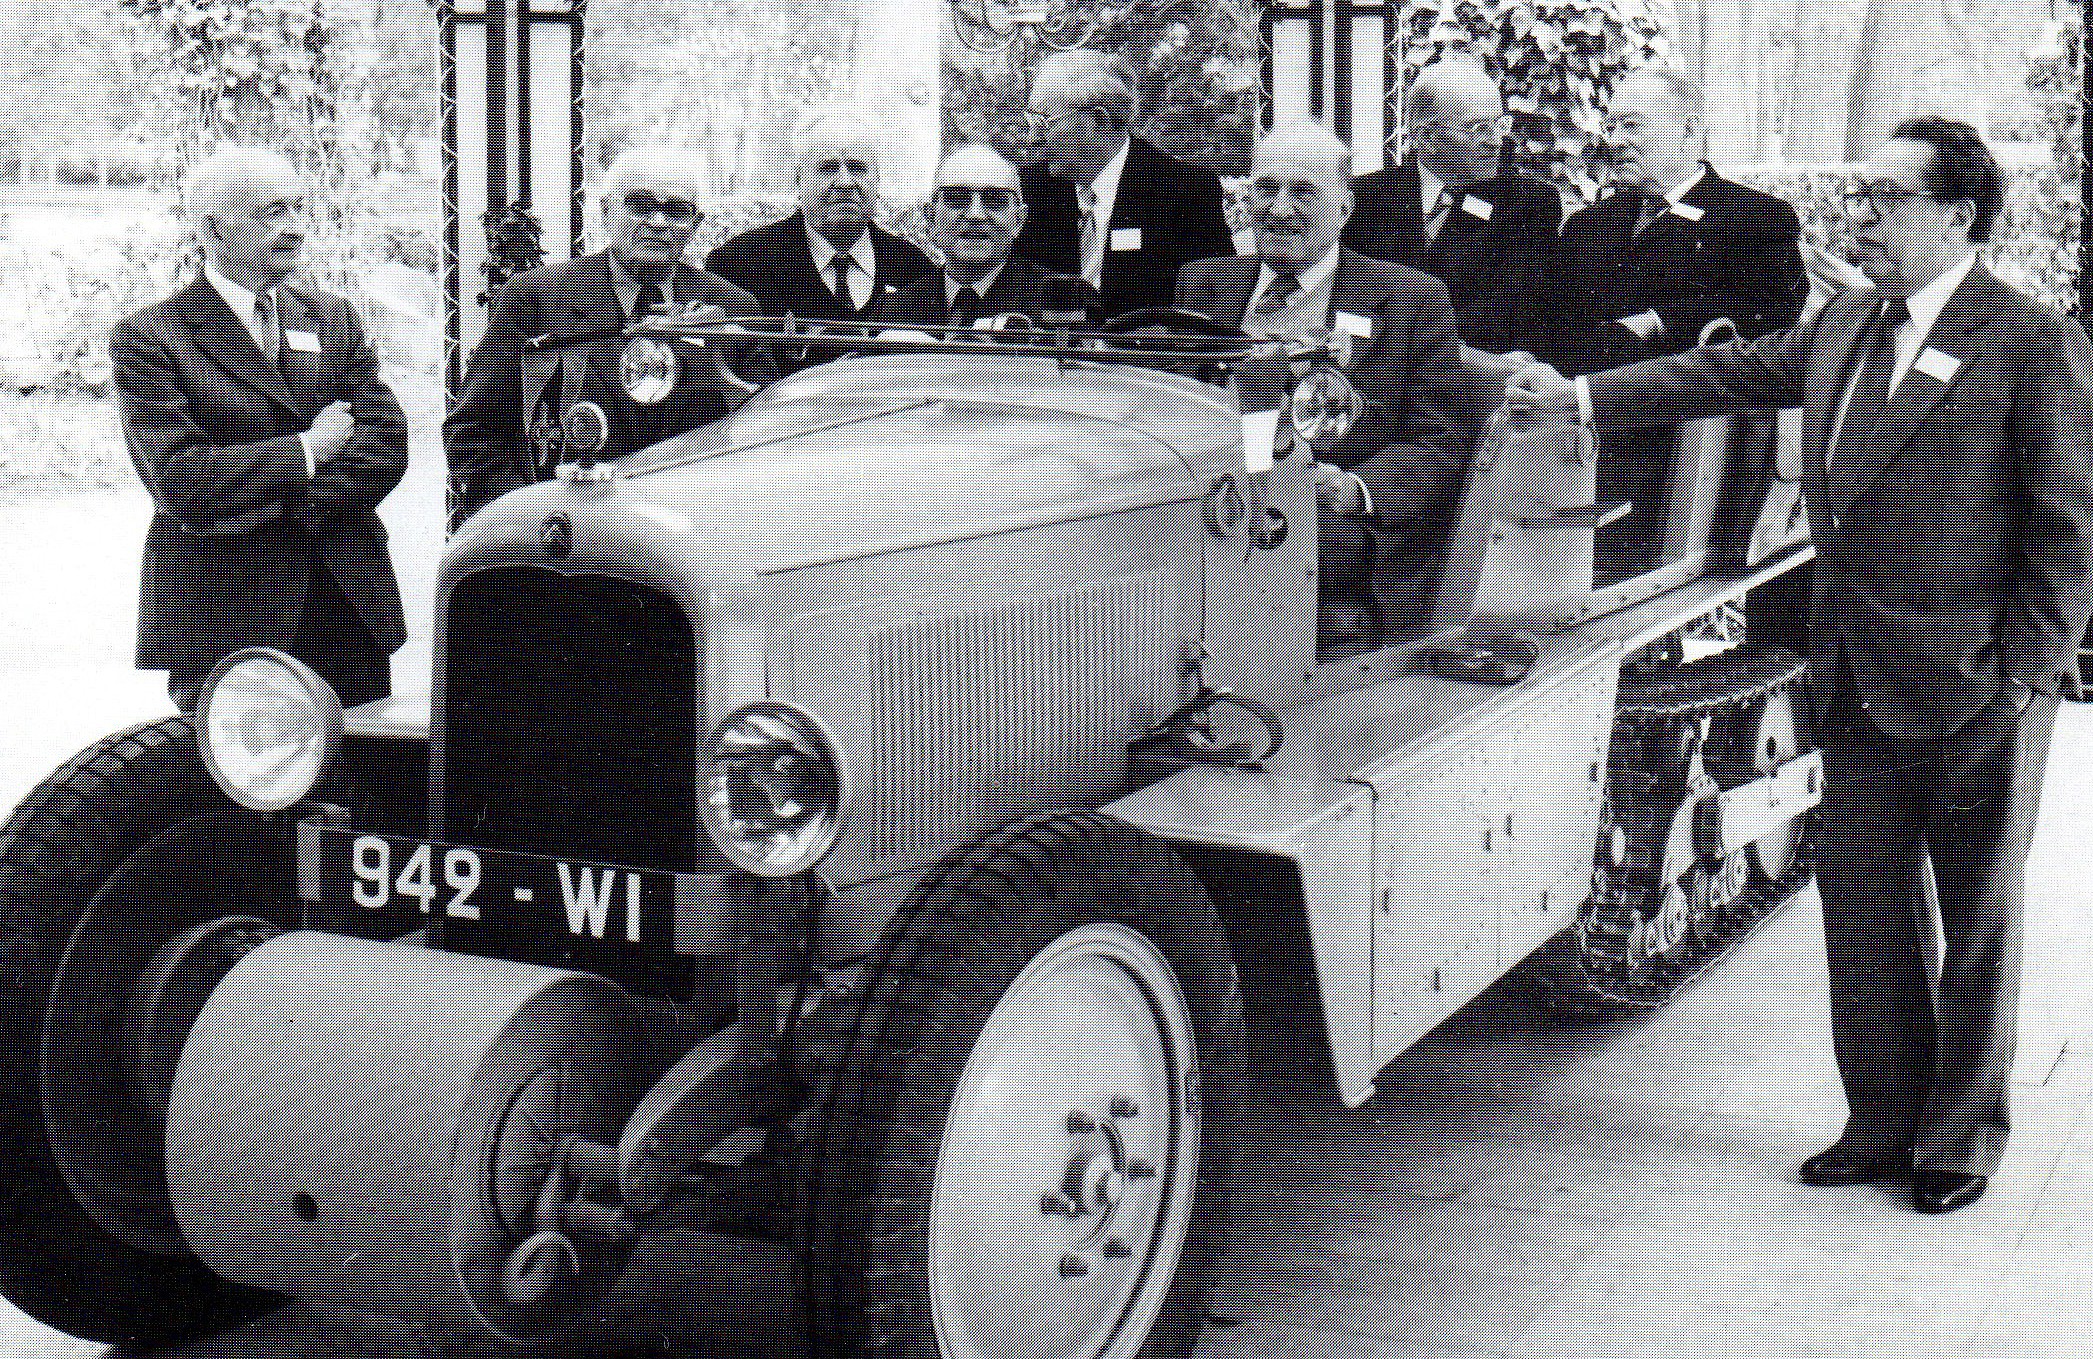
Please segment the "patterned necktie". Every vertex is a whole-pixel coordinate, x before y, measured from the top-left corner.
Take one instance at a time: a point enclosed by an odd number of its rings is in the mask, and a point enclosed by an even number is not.
[[[1254,307],[1253,314],[1259,317],[1268,318],[1283,312],[1300,295],[1301,289],[1297,276],[1289,272],[1275,272],[1269,285]]]
[[[1658,218],[1666,212],[1670,205],[1668,200],[1662,196],[1645,193],[1640,195],[1640,200],[1637,218],[1633,234],[1638,237]]]
[[[963,286],[957,292],[949,309],[948,324],[956,326],[971,326],[982,314],[983,298],[972,286]]]
[[[1087,280],[1090,276],[1090,266],[1096,252],[1099,225],[1097,219],[1097,202],[1094,188],[1080,185],[1076,190],[1080,214],[1078,273]]]
[[[634,320],[639,321],[664,313],[667,309],[667,301],[665,292],[659,283],[648,282],[641,285],[637,291],[634,310]]]
[[[1454,197],[1450,186],[1442,186],[1434,207],[1424,220],[1424,231],[1428,242],[1435,242],[1450,215]]]
[[[1861,449],[1872,437],[1890,398],[1890,381],[1895,361],[1895,334],[1910,315],[1904,298],[1890,298],[1883,302],[1864,346],[1857,379],[1835,442],[1841,457]],[[1833,461],[1833,451],[1827,450],[1827,466]]]
[[[281,331],[272,289],[265,289],[256,294],[255,309],[259,330],[258,345],[270,366],[275,367],[279,365],[281,353]]]

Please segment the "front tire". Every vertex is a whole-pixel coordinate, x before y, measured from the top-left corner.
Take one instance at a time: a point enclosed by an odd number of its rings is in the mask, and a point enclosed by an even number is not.
[[[89,748],[45,780],[0,829],[0,1294],[42,1324],[91,1341],[161,1344],[230,1327],[278,1304],[273,1296],[235,1285],[208,1272],[181,1245],[167,1208],[158,1119],[127,1074],[126,1000],[141,970],[135,963],[192,925],[260,896],[260,912],[295,918],[294,902],[267,856],[251,854],[254,836],[205,773],[186,718],[132,727]],[[173,841],[183,826],[206,826],[232,862],[193,862],[198,841]],[[71,1182],[91,1186],[94,1212],[85,1209]]]
[[[1226,1186],[1239,1123],[1245,1053],[1240,994],[1225,935],[1200,883],[1169,848],[1125,824],[1092,813],[1057,813],[1017,822],[946,860],[892,920],[849,1048],[827,1091],[804,1155],[800,1223],[807,1300],[820,1352],[934,1359],[1126,1359],[1187,1354],[1202,1322],[1207,1274],[1224,1243]]]

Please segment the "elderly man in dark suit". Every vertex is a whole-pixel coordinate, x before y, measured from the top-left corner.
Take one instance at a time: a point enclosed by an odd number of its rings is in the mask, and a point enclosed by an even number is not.
[[[551,477],[556,469],[537,458],[524,434],[522,356],[527,339],[576,339],[613,334],[632,321],[709,306],[731,315],[759,315],[762,307],[747,292],[681,260],[701,215],[687,158],[647,147],[621,153],[605,174],[600,210],[610,243],[605,250],[528,271],[507,282],[495,300],[488,326],[470,361],[461,398],[444,422],[443,435],[452,483],[454,521],[461,521],[487,502],[512,489]],[[621,448],[640,448],[728,414],[728,402],[717,390],[693,383],[656,407],[618,409],[631,426],[616,431]],[[776,367],[768,347],[752,343],[732,347],[722,358],[741,380],[760,385],[776,379]]]
[[[2010,290],[1976,260],[2002,202],[1999,170],[1975,129],[1943,118],[1906,121],[1868,161],[1848,203],[1859,262],[1876,287],[1836,296],[1815,318],[1786,331],[1570,381],[1543,367],[1516,376],[1508,394],[1516,413],[1590,415],[1602,430],[1766,406],[1803,406],[1805,491],[1818,554],[1809,625],[1812,694],[1827,773],[1818,861],[1836,1054],[1850,1108],[1842,1137],[1801,1166],[1806,1183],[1835,1186],[1914,1174],[1914,1207],[1944,1213],[1980,1197],[2005,1148],[2021,949],[2022,879],[2060,687],[2072,683],[2075,650],[2093,607],[2093,351],[2079,325]],[[1931,990],[1912,904],[1923,854],[1932,864],[1945,946]]]
[[[1430,273],[1448,286],[1464,344],[1496,354],[1532,348],[1539,323],[1536,300],[1550,273],[1561,219],[1561,198],[1551,186],[1501,166],[1507,123],[1497,83],[1473,60],[1455,56],[1420,70],[1409,89],[1408,106],[1413,154],[1399,166],[1357,177],[1352,184],[1356,207],[1343,232],[1343,244],[1356,252]]]
[[[753,295],[767,315],[846,321],[866,320],[878,299],[933,273],[935,266],[915,245],[878,227],[872,220],[879,199],[880,165],[877,132],[863,115],[837,109],[817,116],[802,129],[796,175],[801,207],[789,217],[744,232],[712,250],[706,269]],[[826,356],[820,351],[779,353],[780,370],[788,373]]]
[[[1347,183],[1349,150],[1320,125],[1301,123],[1277,128],[1262,139],[1254,152],[1249,192],[1258,255],[1209,259],[1186,266],[1177,286],[1180,305],[1260,336],[1348,335],[1353,349],[1347,374],[1369,408],[1318,473],[1322,565],[1319,630],[1326,645],[1341,646],[1396,635],[1424,619],[1473,437],[1463,422],[1465,380],[1453,310],[1443,283],[1414,269],[1361,256],[1340,246],[1340,232],[1353,206]]]
[[[968,144],[957,148],[938,165],[930,202],[931,237],[945,257],[942,269],[881,300],[874,318],[895,325],[970,325],[1010,313],[1036,322],[1059,313],[1074,321],[1094,318],[1099,299],[1082,281],[1043,270],[1029,261],[1011,256],[1012,245],[1027,218],[1017,169],[999,153],[984,145]]]
[[[1233,252],[1219,180],[1214,173],[1175,159],[1130,132],[1139,108],[1136,72],[1123,60],[1086,49],[1048,54],[1036,67],[1027,105],[1040,160],[1024,170],[1022,184],[1029,215],[1014,252],[1047,269],[1080,277],[1100,293],[1106,317],[1171,302],[1179,269],[1188,261]]]
[[[1536,352],[1566,373],[1582,373],[1695,347],[1709,323],[1727,318],[1746,340],[1793,325],[1809,292],[1798,244],[1800,228],[1795,210],[1779,199],[1724,179],[1699,157],[1703,128],[1700,91],[1692,82],[1662,67],[1647,67],[1621,80],[1609,102],[1605,126],[1616,191],[1565,221]]]
[[[201,684],[218,660],[244,646],[263,645],[286,651],[308,664],[350,705],[390,694],[390,655],[405,639],[400,597],[376,507],[401,479],[408,457],[407,424],[346,301],[288,280],[302,254],[305,189],[293,165],[275,153],[229,148],[202,162],[190,177],[187,199],[206,255],[202,277],[167,299],[118,322],[110,349],[127,446],[155,507],[144,550],[137,665],[168,671],[170,692],[180,710],[193,711]]]

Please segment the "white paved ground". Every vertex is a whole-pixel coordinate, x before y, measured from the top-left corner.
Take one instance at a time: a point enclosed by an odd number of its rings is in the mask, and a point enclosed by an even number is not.
[[[2031,876],[2028,964],[2014,1141],[1994,1191],[1975,1207],[1943,1219],[1918,1218],[1894,1189],[1809,1190],[1794,1181],[1794,1165],[1836,1131],[1841,1107],[1831,1064],[1815,903],[1807,899],[1767,926],[1723,969],[1664,1013],[1643,1021],[1565,1026],[1492,991],[1382,1076],[1380,1096],[1357,1112],[1262,1095],[1244,1178],[1238,1239],[1216,1296],[1201,1359],[1606,1356],[1947,1356],[2012,1359],[2093,1354],[2093,967],[2093,894],[2084,886],[2093,827],[2093,706],[2064,711]],[[142,499],[108,495],[0,504],[0,808],[8,806],[70,751],[128,721],[167,711],[158,685],[126,668]],[[376,1358],[416,1351],[394,1332],[326,1321],[294,1308],[246,1331],[185,1352],[186,1359]],[[705,1266],[681,1294],[686,1313],[720,1299],[745,1344],[706,1345],[700,1353],[785,1353],[786,1333],[731,1268]],[[82,1359],[102,1351],[46,1332],[0,1303],[0,1359]],[[433,518],[393,514],[411,593],[423,599],[435,545]],[[435,479],[424,459],[402,499],[433,504]],[[426,666],[424,640],[396,672],[404,679]]]

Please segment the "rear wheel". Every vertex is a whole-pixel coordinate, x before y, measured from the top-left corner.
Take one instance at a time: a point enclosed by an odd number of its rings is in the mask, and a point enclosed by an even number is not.
[[[1017,822],[937,869],[890,926],[873,983],[805,1154],[800,1231],[808,1268],[807,1299],[823,1351],[955,1359],[1126,1359],[1188,1353],[1202,1319],[1207,1271],[1222,1244],[1225,1186],[1235,1137],[1245,1056],[1240,997],[1224,934],[1200,884],[1168,848],[1123,824],[1085,812]]]
[[[153,1344],[224,1329],[274,1306],[277,1298],[227,1282],[204,1269],[183,1247],[166,1195],[161,1117],[182,1035],[214,983],[253,945],[296,920],[286,863],[257,819],[230,806],[205,774],[185,718],[135,727],[89,748],[47,779],[0,829],[0,1258],[0,1292],[35,1320],[85,1339]]]

